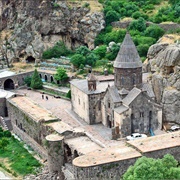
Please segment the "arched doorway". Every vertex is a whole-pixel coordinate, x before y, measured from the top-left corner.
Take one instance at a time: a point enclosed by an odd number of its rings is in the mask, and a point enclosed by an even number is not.
[[[6,81],[5,79],[4,86],[5,91],[6,90],[10,90],[14,89],[14,83],[12,79],[7,79]]]
[[[26,62],[29,63],[35,63],[35,58],[31,56],[29,56],[26,58]]]
[[[55,82],[54,81],[54,79],[52,75],[51,77],[51,83]]]
[[[43,76],[45,77],[45,82],[47,82],[47,75]]]
[[[110,129],[112,127],[110,117],[111,116],[107,115],[107,125]]]
[[[42,80],[42,75],[40,74],[39,75],[39,76]]]

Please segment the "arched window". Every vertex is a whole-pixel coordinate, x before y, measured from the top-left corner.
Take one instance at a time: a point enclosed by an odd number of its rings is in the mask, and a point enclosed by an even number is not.
[[[51,83],[54,82],[54,79],[52,75],[51,78]]]
[[[48,79],[47,76],[48,75],[45,75],[45,79],[46,83]]]
[[[124,85],[124,77],[119,78],[121,79],[121,85]]]
[[[132,85],[135,85],[136,83],[136,75],[137,74],[133,73],[132,78]]]

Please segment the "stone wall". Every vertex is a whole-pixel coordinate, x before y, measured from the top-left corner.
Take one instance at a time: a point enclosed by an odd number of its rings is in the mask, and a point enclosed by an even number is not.
[[[138,68],[114,68],[115,80],[115,87],[116,85],[118,89],[126,88],[124,89],[130,90],[135,86],[140,89],[142,88],[142,68],[140,67]]]
[[[164,155],[169,154],[173,155],[176,160],[180,162],[180,148],[178,145],[177,147],[173,147],[165,149],[161,149],[156,151],[154,151],[143,153],[144,156],[152,158],[163,158]],[[178,137],[173,137],[176,138],[180,138]]]
[[[27,144],[37,153],[45,160],[49,157],[48,156],[45,148],[44,148],[40,145],[32,138],[26,133],[18,128],[18,127],[13,125],[13,132],[20,137],[21,140]]]
[[[56,94],[60,96],[60,97],[64,99],[68,100],[70,99],[66,98],[66,96],[68,92],[69,91],[64,91],[64,88],[62,91],[60,88],[56,88],[56,89],[52,87],[52,88],[49,86],[47,86],[43,85],[43,89],[48,91],[50,95],[51,93],[51,92]],[[46,93],[48,94],[47,91]],[[63,96],[65,97],[62,97]]]
[[[17,84],[19,86],[21,86],[25,84],[24,81],[24,79],[28,76],[32,76],[33,72],[32,70],[31,72],[29,72],[21,73],[5,77],[1,78],[0,79],[0,89],[4,89],[4,84],[6,80],[11,79],[13,81],[14,85]]]
[[[54,78],[54,73],[47,72],[39,70],[38,71],[40,78],[47,82],[53,83],[52,82],[59,84]]]
[[[6,109],[5,111],[6,105],[6,99],[4,98],[0,98],[0,116],[5,117],[6,115],[6,111],[5,113]]]
[[[122,160],[122,161],[105,164],[95,166],[87,167],[78,167],[74,166],[74,172],[75,180],[86,179],[100,180],[105,179],[120,179],[121,176],[125,173],[129,166],[134,164],[137,159],[138,158],[131,158],[133,159]]]
[[[89,124],[94,124],[102,122],[101,104],[101,100],[104,95],[104,93],[96,93],[98,94],[93,93],[95,94],[90,94],[88,95],[89,107]]]
[[[88,100],[89,102],[88,96],[87,94],[81,91],[71,84],[71,94],[72,100],[71,98],[72,106],[72,110],[76,113],[84,120],[89,124],[90,124],[89,115],[89,105]]]
[[[153,131],[157,129],[157,128],[161,129],[163,127],[159,127],[158,112],[159,111],[162,109],[154,103],[151,99],[146,97],[145,93],[140,95],[133,101],[133,102],[130,106],[130,107],[132,110],[132,116],[131,114],[133,121],[133,128],[134,132],[145,133],[147,133],[148,134],[150,129],[154,130]]]
[[[43,149],[44,144],[44,140],[47,135],[54,131],[48,126],[47,126],[40,121],[38,122],[35,120],[28,114],[24,112],[13,104],[10,99],[8,99],[7,104],[9,115],[10,120],[11,118],[11,122],[13,127],[13,131],[16,135],[20,136],[20,138],[32,147],[37,152],[44,157],[46,157],[44,147]]]

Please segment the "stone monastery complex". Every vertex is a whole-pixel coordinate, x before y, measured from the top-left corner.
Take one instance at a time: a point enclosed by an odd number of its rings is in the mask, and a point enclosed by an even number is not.
[[[130,134],[134,132],[145,133],[149,133],[149,130],[161,129],[162,125],[162,110],[161,106],[154,102],[154,98],[155,96],[153,92],[152,88],[149,84],[142,82],[142,63],[139,56],[135,46],[129,34],[127,33],[123,42],[120,50],[115,60],[114,65],[114,79],[106,80],[97,80],[93,73],[90,74],[87,80],[71,81],[72,108],[77,114],[89,124],[101,123],[105,126],[112,128],[113,134],[113,139],[121,137],[125,137]]]
[[[160,158],[169,152],[180,162],[180,132],[166,133],[159,135],[133,141],[126,141],[125,137],[135,132],[149,134],[157,129],[161,130],[163,122],[163,111],[162,106],[155,101],[155,96],[152,88],[142,73],[142,64],[135,46],[129,34],[127,32],[118,54],[114,62],[114,76],[95,76],[92,71],[85,80],[71,80],[71,109],[66,109],[66,100],[60,99],[54,99],[54,102],[63,102],[59,111],[59,117],[57,117],[49,111],[45,109],[24,94],[4,90],[0,90],[0,121],[3,126],[7,127],[35,150],[42,158],[48,162],[49,172],[58,172],[60,179],[76,180],[95,179],[105,179],[120,178],[130,165],[133,165],[137,158],[144,156],[155,158]],[[24,78],[33,72],[29,72],[5,76],[0,79],[0,86],[2,89],[15,88],[15,84],[22,85]],[[39,75],[51,81],[54,76],[50,72],[39,71]],[[73,126],[71,121],[79,125]]]

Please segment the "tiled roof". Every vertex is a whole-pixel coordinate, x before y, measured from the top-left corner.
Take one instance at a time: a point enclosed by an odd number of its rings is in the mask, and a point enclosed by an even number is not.
[[[97,82],[96,89],[95,91],[89,91],[88,88],[88,84],[87,79],[83,79],[85,80],[74,80],[70,82],[72,85],[76,87],[82,91],[87,94],[98,94],[102,92],[105,92],[109,84],[110,86],[114,85],[114,81],[102,82]]]
[[[123,104],[127,105],[128,106],[132,103],[130,102],[134,102],[133,101],[141,92],[141,90],[135,87],[129,92],[129,93],[123,100]]]
[[[144,82],[142,89],[142,90],[147,92],[148,96],[152,98],[155,98],[155,95],[151,84],[145,83]]]
[[[122,88],[119,92],[120,95],[125,95],[129,93],[129,91],[124,88]]]
[[[142,67],[142,63],[136,48],[133,42],[129,33],[127,33],[121,46],[117,56],[114,63],[114,67],[117,68],[133,68]]]
[[[119,95],[117,87],[113,86],[111,86],[108,88],[111,98],[112,96],[112,99],[114,103],[119,102],[123,101],[122,100],[120,97],[120,95]]]
[[[122,105],[118,107],[113,110],[118,113],[119,114],[120,114],[128,110],[129,108],[123,105]]]

